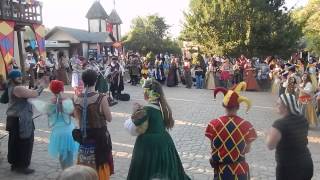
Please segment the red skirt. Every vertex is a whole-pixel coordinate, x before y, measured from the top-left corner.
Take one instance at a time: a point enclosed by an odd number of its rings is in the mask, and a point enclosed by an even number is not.
[[[222,71],[221,74],[221,80],[226,81],[224,80],[229,80],[231,76],[229,72],[230,71]]]

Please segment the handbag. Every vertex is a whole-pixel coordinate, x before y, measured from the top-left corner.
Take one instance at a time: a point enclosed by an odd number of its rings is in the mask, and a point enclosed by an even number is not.
[[[72,132],[72,136],[74,140],[80,144],[82,144],[83,140],[83,137],[80,129],[73,129]]]

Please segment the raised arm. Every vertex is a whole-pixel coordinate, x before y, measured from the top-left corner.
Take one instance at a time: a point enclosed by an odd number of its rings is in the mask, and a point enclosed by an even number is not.
[[[35,98],[39,96],[39,92],[41,91],[37,90],[32,90],[25,88],[21,86],[18,86],[13,89],[13,94],[18,97],[21,98]]]

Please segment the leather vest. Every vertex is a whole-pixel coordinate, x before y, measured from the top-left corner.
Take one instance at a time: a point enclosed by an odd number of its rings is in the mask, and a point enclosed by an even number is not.
[[[97,99],[94,103],[88,104],[87,109],[87,128],[99,128],[106,127],[106,119],[102,112],[100,112],[100,108],[101,102],[104,96],[105,95],[99,94],[98,98]],[[79,96],[74,100],[75,110],[77,114],[80,114],[80,119],[82,118],[83,104],[83,94],[82,94]],[[88,94],[88,98],[93,96],[97,94],[97,93],[93,92],[95,93],[90,93]]]

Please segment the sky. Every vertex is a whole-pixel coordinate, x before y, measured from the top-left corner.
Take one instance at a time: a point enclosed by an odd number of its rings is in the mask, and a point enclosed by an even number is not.
[[[182,28],[183,17],[183,13],[188,7],[190,0],[115,0],[115,8],[117,11],[123,22],[121,26],[122,31],[122,35],[123,35],[130,31],[131,22],[135,17],[140,16],[144,16],[148,15],[157,14],[165,18],[167,24],[171,26],[169,30],[170,33],[173,37],[177,37]],[[39,0],[43,2],[43,17],[44,25],[49,28],[53,28],[55,26],[62,26],[88,30],[88,24],[87,19],[84,17],[91,6],[96,0]],[[109,15],[114,6],[114,0],[100,0],[100,2],[103,6]],[[302,6],[306,4],[308,0],[286,0],[287,7],[298,6]]]

